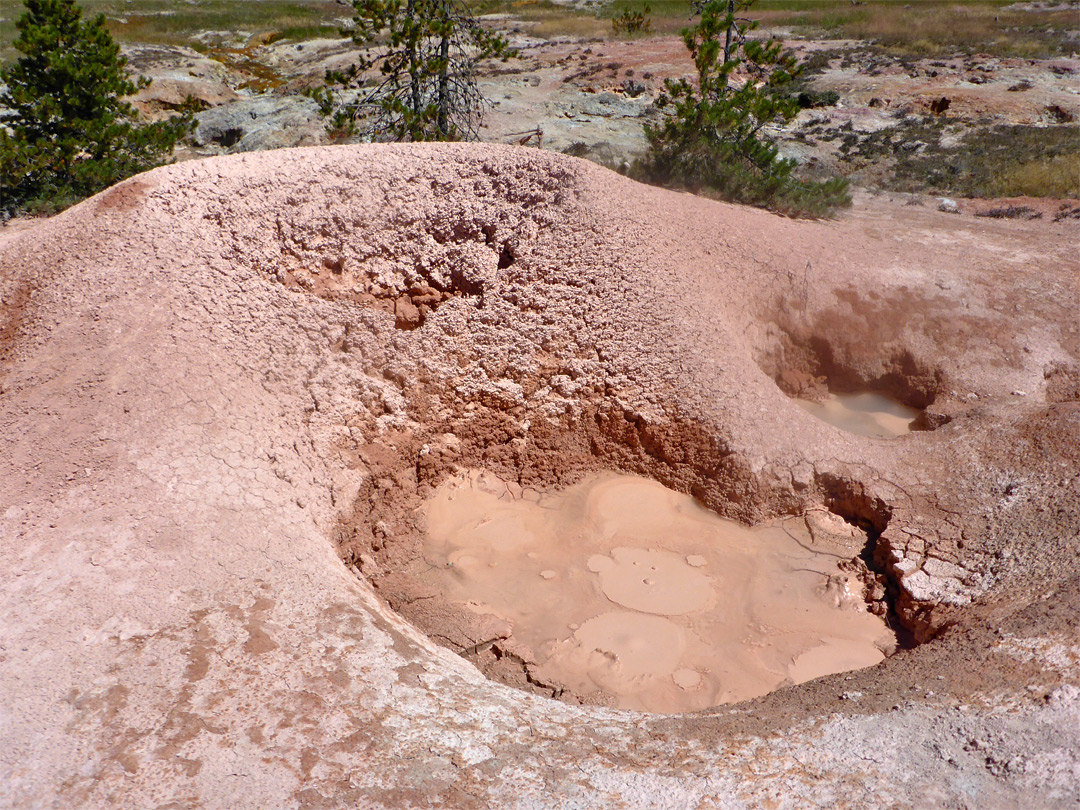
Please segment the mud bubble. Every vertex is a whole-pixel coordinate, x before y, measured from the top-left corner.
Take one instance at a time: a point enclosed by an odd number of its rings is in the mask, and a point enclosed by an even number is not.
[[[533,664],[534,675],[583,699],[640,711],[682,712],[745,699],[828,674],[873,666],[895,647],[895,639],[882,620],[868,612],[860,580],[840,565],[853,551],[809,532],[804,521],[794,518],[752,529],[719,517],[687,497],[645,478],[603,472],[560,492],[540,493],[473,469],[446,480],[423,507],[427,523],[423,559],[414,574],[466,609],[498,616],[512,625],[514,643]]]

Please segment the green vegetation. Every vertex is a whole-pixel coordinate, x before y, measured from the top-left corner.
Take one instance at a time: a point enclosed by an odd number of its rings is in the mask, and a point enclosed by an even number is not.
[[[374,46],[360,52],[357,63],[344,72],[328,71],[326,82],[356,91],[353,97],[343,102],[324,86],[313,93],[325,114],[332,114],[331,130],[349,136],[358,135],[377,140],[459,140],[476,138],[486,103],[476,84],[476,67],[479,61],[492,58],[506,59],[514,55],[503,36],[483,28],[461,0],[354,0],[353,41],[362,46]],[[379,73],[376,79],[367,78],[374,69]]]
[[[869,133],[845,132],[826,134],[811,128],[804,132],[825,140],[839,138],[841,159],[854,169],[876,164],[888,167],[883,183],[891,189],[984,198],[1022,196],[1061,198],[1080,198],[1080,140],[1075,126],[998,125],[961,132],[946,118],[935,116],[907,116],[900,113],[894,125]]]
[[[639,34],[648,33],[651,29],[651,22],[649,18],[651,7],[646,2],[641,10],[624,9],[622,13],[612,18],[612,28],[615,34]]]
[[[149,80],[130,81],[124,68],[126,63],[100,15],[87,23],[74,0],[26,0],[27,11],[16,24],[19,35],[13,46],[23,55],[10,67],[0,71],[0,80],[7,86],[0,94],[0,107],[8,108],[0,117],[0,197],[6,210],[56,211],[133,174],[160,164],[190,127],[191,120],[187,113],[165,122],[138,125],[134,108],[119,99],[149,84]]]
[[[632,173],[648,181],[703,190],[731,201],[764,206],[793,216],[824,216],[850,203],[846,181],[838,178],[820,182],[798,180],[793,174],[795,161],[779,158],[777,147],[763,139],[762,131],[768,124],[789,122],[800,109],[797,99],[784,93],[795,71],[794,58],[783,50],[781,41],[747,38],[757,24],[740,16],[754,0],[712,0],[703,6],[699,23],[682,34],[695,64],[698,81],[667,81],[667,98],[658,99],[658,106],[673,105],[674,111],[660,127],[644,126],[649,148],[645,157],[634,165]]]

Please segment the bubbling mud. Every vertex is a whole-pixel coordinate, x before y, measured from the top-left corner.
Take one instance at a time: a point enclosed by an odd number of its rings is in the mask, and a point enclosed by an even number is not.
[[[413,573],[468,609],[501,617],[513,626],[513,642],[535,677],[586,700],[642,711],[682,712],[755,697],[785,685],[876,664],[895,647],[895,639],[882,620],[868,612],[859,578],[839,565],[859,551],[854,537],[810,531],[802,518],[751,529],[718,517],[688,497],[642,478],[604,472],[556,494],[525,490],[485,472],[470,471],[445,481],[424,506],[427,522],[423,561]]]
[[[849,394],[831,394],[823,402],[795,399],[796,403],[805,410],[825,422],[850,433],[877,438],[894,438],[910,432],[912,423],[919,414],[918,410],[898,403],[882,395],[870,392]]]

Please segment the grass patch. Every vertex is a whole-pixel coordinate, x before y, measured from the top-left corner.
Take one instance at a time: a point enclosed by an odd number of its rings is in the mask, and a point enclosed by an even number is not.
[[[286,40],[299,42],[318,39],[339,39],[341,35],[339,26],[321,25],[301,25],[299,26],[290,26],[275,32],[267,38],[267,44],[279,41]]]
[[[469,4],[476,15],[499,14],[510,16],[511,20],[501,25],[507,29],[513,29],[517,21],[528,24],[521,29],[529,35],[544,39],[549,39],[566,36],[587,39],[611,37],[612,32],[610,19],[596,13],[559,5],[548,0],[482,0]]]
[[[569,37],[585,39],[605,39],[611,37],[612,33],[610,20],[588,15],[577,15],[567,18],[553,15],[546,18],[542,17],[531,20],[524,20],[533,23],[525,30],[528,35],[544,39],[554,39],[560,37]]]
[[[697,17],[692,14],[689,0],[648,0],[649,8],[650,34],[655,35],[678,34],[683,28],[693,25]],[[645,4],[642,0],[616,0],[604,7],[600,14],[610,27],[610,20],[625,13],[641,12]]]
[[[1080,143],[1074,126],[1037,127],[1024,125],[1001,125],[966,133],[957,147],[949,149],[930,142],[923,153],[908,160],[901,173],[909,178],[925,175],[932,190],[974,197],[1026,196],[1059,198],[1080,196]]]
[[[994,196],[1024,196],[1058,198],[1080,198],[1080,151],[1069,154],[1062,154],[1039,160],[1028,161],[1012,167],[1007,167],[996,176],[990,187],[995,190]]]
[[[1054,198],[1080,198],[1080,139],[1074,126],[1000,125],[966,132],[955,145],[943,145],[942,140],[952,126],[944,119],[933,117],[901,118],[896,125],[865,135],[850,131],[839,133],[841,159],[855,167],[884,160],[892,163],[887,186],[896,190],[982,198],[1022,196]]]
[[[759,0],[748,15],[761,21],[763,33],[778,27],[791,28],[800,37],[868,40],[898,55],[926,57],[970,53],[1039,58],[1067,55],[1080,47],[1076,32],[1079,28],[1075,11],[1031,12],[1010,8],[1011,0],[914,0],[905,4],[895,0],[868,0],[855,6],[848,0]],[[650,3],[653,30],[658,33],[673,33],[691,23],[690,3],[686,0],[657,0]],[[609,18],[625,11],[641,10],[641,0],[615,0],[603,8],[602,16]]]
[[[1075,11],[1030,12],[1009,8],[1010,0],[870,0],[854,6],[849,0],[759,0],[749,15],[761,21],[763,33],[775,27],[793,28],[798,36],[871,40],[896,55],[935,56],[975,52],[1036,58],[1064,55],[1080,48]],[[121,42],[187,45],[195,34],[206,31],[241,32],[299,40],[335,36],[338,21],[351,16],[352,8],[325,0],[83,0],[86,15],[106,13],[111,34]],[[532,24],[528,32],[544,38],[567,36],[587,38],[612,36],[611,19],[625,12],[641,12],[645,0],[614,0],[598,9],[586,11],[558,5],[547,0],[479,0],[471,4],[476,14],[503,13]],[[649,0],[652,35],[675,34],[695,20],[689,0]],[[14,22],[25,10],[20,0],[0,0],[0,62],[13,58]]]
[[[939,2],[932,0],[906,3],[872,0],[854,6],[849,2],[794,3],[789,0],[761,0],[758,6],[763,24],[801,28],[800,35],[858,39],[870,41],[899,55],[930,57],[966,53],[985,53],[993,55],[1044,58],[1068,54],[1080,45],[1076,37],[1077,21],[1075,11],[1032,12],[1011,8],[1011,3],[986,0]]]

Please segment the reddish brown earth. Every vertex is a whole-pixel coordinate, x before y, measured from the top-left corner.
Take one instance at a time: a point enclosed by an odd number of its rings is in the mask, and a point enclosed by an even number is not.
[[[144,174],[53,218],[0,239],[0,606],[0,804],[19,807],[535,807],[1074,806],[1080,796],[1080,558],[1080,270],[1077,221],[975,219],[861,194],[839,221],[806,223],[639,185],[581,160],[501,147],[416,145],[278,151],[187,163]],[[827,677],[741,704],[681,716],[641,715],[556,701],[497,683],[417,630],[427,630],[506,681],[521,680],[528,667],[493,652],[506,633],[473,625],[401,572],[421,543],[415,508],[452,471],[481,467],[521,486],[557,487],[601,468],[647,475],[743,522],[825,509],[863,528],[868,547],[851,560],[915,645],[862,672]],[[925,411],[924,429],[890,441],[845,434],[801,410],[782,390],[881,390]]]

